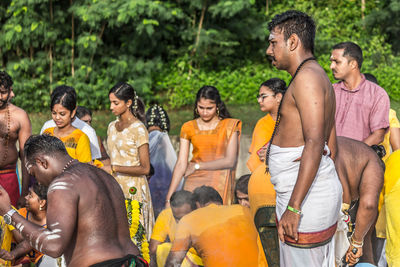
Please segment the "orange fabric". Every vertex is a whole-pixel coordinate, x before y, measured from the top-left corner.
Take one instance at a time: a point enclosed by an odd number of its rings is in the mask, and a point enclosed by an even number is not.
[[[72,133],[65,137],[59,138],[64,144],[68,153],[72,158],[76,159],[81,162],[86,163],[92,161],[90,146],[90,142],[88,136],[79,129],[75,129]],[[54,127],[45,130],[42,134],[46,134],[54,136],[54,131],[55,127]]]
[[[183,217],[179,222],[174,241],[172,246],[171,251],[187,251],[191,245],[194,247],[203,261],[204,265],[208,267],[232,266],[246,266],[250,267],[257,266],[266,266],[264,265],[259,265],[259,261],[260,257],[257,242],[258,235],[248,208],[237,205],[226,206],[211,204],[207,206],[196,210]]]
[[[234,132],[239,132],[239,137],[241,132],[241,121],[236,119],[223,119],[218,124],[215,129],[205,131],[199,129],[195,119],[185,123],[182,127],[180,137],[189,140],[193,146],[193,152],[192,162],[205,162],[220,159],[224,157],[230,138]],[[196,171],[185,179],[184,190],[192,191],[198,187],[204,185],[210,186],[217,190],[223,199],[224,204],[230,204],[232,200],[234,187],[235,172],[228,169],[211,171],[203,170]]]
[[[252,140],[249,150],[250,156],[247,162],[247,166],[251,172],[256,171],[257,167],[263,164],[263,162],[259,158],[257,151],[269,142],[273,132],[275,124],[275,122],[271,116],[268,114],[260,119],[257,123],[253,131]]]
[[[253,172],[250,178],[248,186],[248,193],[250,205],[250,208],[253,218],[259,208],[267,206],[274,206],[275,208],[276,202],[276,193],[272,184],[270,181],[271,177],[269,173],[266,173],[266,165],[262,164]]]

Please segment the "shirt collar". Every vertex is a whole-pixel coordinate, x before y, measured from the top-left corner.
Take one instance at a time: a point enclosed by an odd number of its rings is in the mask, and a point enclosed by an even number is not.
[[[357,87],[352,90],[347,89],[343,81],[342,80],[339,84],[341,89],[348,92],[353,93],[357,92],[362,88],[363,88],[366,81],[366,79],[364,75],[364,74],[361,73],[361,81]]]

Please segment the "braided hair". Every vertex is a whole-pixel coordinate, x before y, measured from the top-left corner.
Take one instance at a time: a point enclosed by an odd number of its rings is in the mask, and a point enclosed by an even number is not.
[[[152,126],[158,126],[164,132],[169,132],[170,128],[170,121],[166,111],[160,105],[156,104],[154,104],[147,110],[146,115],[146,124],[147,128],[151,127]]]

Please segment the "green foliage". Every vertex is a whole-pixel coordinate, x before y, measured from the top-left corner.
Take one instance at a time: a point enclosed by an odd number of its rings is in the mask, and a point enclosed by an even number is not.
[[[286,73],[273,69],[266,60],[265,53],[267,46],[267,22],[276,14],[289,9],[302,10],[312,15],[318,24],[315,53],[329,75],[329,58],[331,47],[338,42],[350,40],[357,42],[363,49],[365,57],[363,71],[374,74],[393,99],[400,100],[399,82],[396,74],[400,71],[399,58],[392,55],[391,44],[397,50],[399,22],[390,18],[398,16],[400,0],[367,1],[365,10],[366,20],[362,20],[360,1],[350,0],[339,1],[335,0],[308,1],[304,0],[268,1],[268,13],[265,0],[220,0],[216,1],[196,0],[165,1],[153,0],[31,0],[27,1],[13,0],[0,1],[0,57],[2,66],[14,79],[15,103],[28,111],[46,110],[49,106],[49,94],[57,85],[68,84],[77,89],[79,103],[95,110],[105,109],[109,106],[108,91],[117,81],[127,81],[132,84],[147,103],[156,101],[172,107],[179,107],[192,104],[194,94],[203,84],[215,85],[220,91],[225,101],[236,104],[253,102],[260,83],[272,77],[280,77],[288,81],[289,77]],[[386,26],[376,27],[376,22]]]

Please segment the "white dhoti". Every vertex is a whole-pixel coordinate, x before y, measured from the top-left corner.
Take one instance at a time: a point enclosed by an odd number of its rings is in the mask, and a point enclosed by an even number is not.
[[[280,250],[280,258],[281,266],[318,266],[335,267],[334,241],[333,237],[335,233],[337,222],[342,200],[342,187],[336,172],[334,163],[329,156],[329,148],[325,146],[326,155],[323,155],[315,178],[301,206],[302,215],[299,224],[298,232],[299,234],[298,242],[285,236],[285,243],[281,243]],[[300,164],[300,158],[303,152],[304,146],[298,147],[282,148],[272,144],[270,152],[269,165],[271,180],[276,192],[276,212],[278,223],[284,211],[285,212],[297,180]]]

